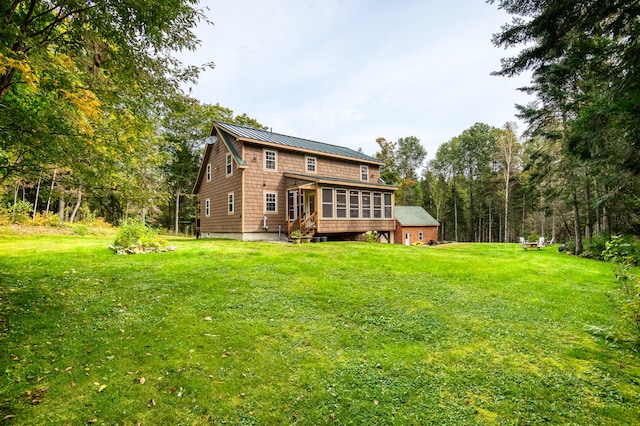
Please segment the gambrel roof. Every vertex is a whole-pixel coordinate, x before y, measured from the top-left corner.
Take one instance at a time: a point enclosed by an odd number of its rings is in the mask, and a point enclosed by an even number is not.
[[[235,136],[241,140],[259,143],[265,145],[280,146],[296,150],[316,153],[370,163],[383,164],[380,160],[349,148],[281,134],[240,125],[217,121],[214,121],[213,127],[223,130]],[[212,128],[212,134],[214,133]]]

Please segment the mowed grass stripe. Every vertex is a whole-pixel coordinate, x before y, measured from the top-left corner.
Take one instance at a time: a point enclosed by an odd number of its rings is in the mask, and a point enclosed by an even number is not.
[[[617,339],[622,325],[611,265],[558,253],[554,248],[526,252],[514,244],[457,244],[424,248],[356,243],[330,243],[298,245],[217,240],[174,239],[177,252],[118,257],[107,249],[108,240],[88,237],[0,237],[0,417],[15,424],[53,423],[154,424],[512,424],[516,423],[631,424],[640,422],[638,399],[640,364],[632,347]]]

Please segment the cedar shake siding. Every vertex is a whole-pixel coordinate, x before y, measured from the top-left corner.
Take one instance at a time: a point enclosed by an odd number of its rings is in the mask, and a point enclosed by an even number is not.
[[[376,159],[345,148],[215,121],[212,131],[215,141],[207,145],[194,191],[197,195],[199,208],[198,214],[199,220],[198,234],[205,237],[225,237],[245,239],[269,239],[286,238],[292,230],[301,229],[304,233],[337,237],[359,234],[372,230],[385,234],[388,241],[395,228],[393,213],[393,193],[397,188],[383,183],[379,180],[381,163]],[[374,217],[372,196],[373,192],[390,203],[386,210]],[[325,215],[323,215],[323,188],[333,192],[332,206],[325,205]],[[336,193],[351,195],[352,204],[347,199],[347,206],[337,205]],[[232,192],[234,196],[234,213],[228,213],[228,196]],[[227,157],[232,158],[232,174],[227,177]]]

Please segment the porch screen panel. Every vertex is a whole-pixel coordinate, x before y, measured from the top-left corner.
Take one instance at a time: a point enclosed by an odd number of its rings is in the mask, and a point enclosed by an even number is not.
[[[384,202],[384,217],[387,219],[391,219],[393,218],[392,211],[392,194],[390,193],[385,193],[383,194]]]
[[[349,218],[359,218],[360,204],[360,199],[359,195],[360,195],[359,191],[355,190],[349,190]]]
[[[376,193],[373,193],[373,215],[374,219],[381,219],[382,217],[382,194],[378,192],[374,192]]]
[[[333,218],[333,208],[334,204],[333,195],[333,188],[322,188],[322,218]]]
[[[368,191],[364,191],[361,193],[362,213],[362,218],[365,219],[370,219],[371,217],[371,193]]]
[[[347,218],[347,191],[343,189],[336,189],[336,217],[340,219],[341,218]]]

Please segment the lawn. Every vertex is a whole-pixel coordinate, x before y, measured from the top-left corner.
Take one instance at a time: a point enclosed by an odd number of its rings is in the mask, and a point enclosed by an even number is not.
[[[109,239],[86,236],[0,236],[0,424],[453,424],[597,424],[601,425],[640,424],[640,361],[634,348],[620,339],[622,324],[611,264],[559,254],[554,248],[525,252],[516,244],[456,244],[425,248],[359,243],[330,243],[299,245],[217,240],[175,239],[176,252],[119,257],[107,249]]]

